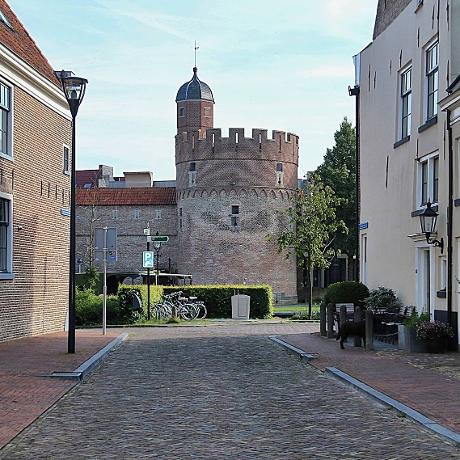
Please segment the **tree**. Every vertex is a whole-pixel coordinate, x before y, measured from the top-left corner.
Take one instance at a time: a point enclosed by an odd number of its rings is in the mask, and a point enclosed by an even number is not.
[[[313,278],[312,274],[313,268],[328,268],[335,255],[334,242],[338,235],[347,231],[344,222],[336,218],[336,208],[338,201],[331,187],[324,185],[318,175],[313,174],[308,177],[305,187],[296,190],[293,199],[293,206],[286,211],[288,225],[278,236],[276,241],[279,252],[288,249],[294,250],[299,266],[304,272],[304,282],[305,298],[308,298],[309,314],[311,318]]]
[[[334,243],[334,247],[337,252],[346,253],[350,259],[357,254],[357,239],[356,194],[356,144],[355,129],[346,117],[334,135],[335,145],[330,149],[328,148],[324,157],[323,163],[317,168],[316,172],[325,186],[329,186],[335,193],[340,205],[336,210],[337,219],[344,222],[348,230],[346,233],[337,234]]]

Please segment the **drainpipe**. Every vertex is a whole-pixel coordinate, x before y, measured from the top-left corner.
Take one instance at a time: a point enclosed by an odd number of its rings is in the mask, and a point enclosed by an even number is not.
[[[451,121],[451,112],[448,108],[446,111],[447,115],[448,145],[448,196],[447,219],[447,323],[457,332],[457,324],[453,324],[452,305],[453,281],[453,246],[452,242],[453,238],[453,145]],[[455,343],[455,349],[458,347]]]
[[[359,228],[360,222],[360,86],[356,85],[352,88],[348,87],[349,96],[354,96],[356,104],[355,111],[355,129],[356,167],[356,218],[356,251],[355,274],[355,280],[359,282],[360,280],[360,232]]]

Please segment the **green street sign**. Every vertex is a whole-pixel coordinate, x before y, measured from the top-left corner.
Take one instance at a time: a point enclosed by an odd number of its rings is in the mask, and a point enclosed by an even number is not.
[[[157,235],[152,237],[152,242],[156,242],[165,243],[169,241],[169,237],[167,236],[161,236]]]

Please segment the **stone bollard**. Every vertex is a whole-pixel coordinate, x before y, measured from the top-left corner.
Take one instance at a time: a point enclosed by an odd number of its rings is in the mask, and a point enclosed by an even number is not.
[[[347,320],[346,313],[347,309],[345,305],[341,305],[340,307],[339,316],[339,329],[345,324]]]
[[[354,322],[357,323],[361,322],[363,319],[363,312],[361,307],[357,306],[355,306],[354,315]],[[354,339],[354,346],[357,347],[361,347],[361,337],[357,336],[355,336]]]
[[[326,311],[326,305],[322,304],[321,303],[320,310],[320,335],[324,337],[327,336],[327,331],[326,316],[327,318]]]
[[[372,311],[366,309],[365,314],[365,327],[366,347],[366,351],[371,351],[374,349],[373,344],[373,318],[374,316]]]
[[[334,323],[335,305],[331,303],[327,305],[327,338],[335,338],[334,325]]]

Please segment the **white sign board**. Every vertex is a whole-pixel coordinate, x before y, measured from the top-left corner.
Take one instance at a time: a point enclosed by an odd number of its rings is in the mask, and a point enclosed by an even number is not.
[[[143,251],[143,268],[154,268],[155,260],[155,255],[154,251]]]

